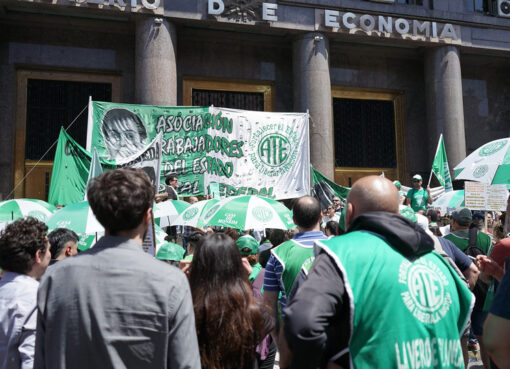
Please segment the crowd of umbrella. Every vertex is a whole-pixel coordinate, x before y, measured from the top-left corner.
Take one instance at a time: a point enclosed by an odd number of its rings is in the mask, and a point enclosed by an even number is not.
[[[253,195],[246,195],[220,199],[213,199],[200,201],[191,205],[185,201],[177,200],[171,200],[156,204],[153,208],[156,247],[164,243],[166,234],[161,227],[180,225],[194,227],[217,226],[234,228],[239,230],[273,228],[284,229],[294,228],[291,211],[278,201]],[[87,201],[78,202],[59,209],[48,203],[41,200],[27,199],[17,199],[0,202],[0,228],[5,227],[9,222],[28,216],[32,216],[47,224],[49,232],[57,228],[68,228],[80,235],[79,250],[89,249],[104,233],[104,229],[95,217]]]
[[[218,199],[204,200],[191,204],[178,200],[165,201],[154,205],[155,233],[156,247],[164,242],[166,234],[161,227],[178,225],[195,227],[216,226],[235,228],[239,230],[273,228],[288,229],[294,227],[291,211],[278,201],[253,195],[247,195]],[[104,233],[104,229],[95,217],[87,201],[71,204],[59,210],[54,206],[41,200],[29,199],[15,199],[0,202],[0,231],[10,222],[23,217],[32,216],[46,223],[49,231],[61,227],[73,230],[80,236],[79,248],[83,250],[89,248]],[[489,184],[506,184],[510,190],[510,138],[504,138],[487,143],[474,151],[454,168],[455,179],[471,180]],[[457,208],[464,206],[464,190],[445,192],[435,200],[431,207],[438,209],[445,213]]]

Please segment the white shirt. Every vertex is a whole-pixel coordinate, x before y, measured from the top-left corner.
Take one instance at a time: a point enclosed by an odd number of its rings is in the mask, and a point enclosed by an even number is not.
[[[0,369],[31,369],[33,366],[37,312],[36,308],[37,292],[39,282],[29,276],[12,272],[5,271],[0,282]]]

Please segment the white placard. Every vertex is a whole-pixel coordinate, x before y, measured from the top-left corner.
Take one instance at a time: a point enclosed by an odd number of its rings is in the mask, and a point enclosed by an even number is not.
[[[492,185],[475,182],[465,182],[465,206],[471,210],[500,211],[506,210],[506,207],[508,195],[508,191],[505,184]]]

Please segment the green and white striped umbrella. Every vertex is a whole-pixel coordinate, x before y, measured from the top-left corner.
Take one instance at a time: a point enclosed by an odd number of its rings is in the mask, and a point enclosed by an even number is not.
[[[43,222],[45,222],[51,215],[57,211],[56,207],[44,201],[35,199],[16,199],[12,200],[8,200],[0,202],[0,222],[17,220],[24,217],[31,216]]]
[[[90,235],[98,233],[104,233],[104,228],[97,220],[90,207],[88,201],[83,201],[71,204],[66,206],[58,211],[48,219],[46,223],[50,231],[57,228],[65,228],[70,229],[80,235]]]
[[[254,229],[274,228],[279,229],[289,229],[295,227],[292,218],[292,212],[282,204],[275,200],[252,195],[246,195],[227,198],[221,200],[207,211],[204,216],[204,220],[207,225],[213,225],[233,228],[241,230]]]
[[[169,226],[174,224],[174,221],[178,216],[180,214],[190,206],[190,204],[184,201],[178,200],[170,200],[158,203],[154,207],[153,211],[155,219],[159,218],[161,227]]]
[[[202,200],[190,205],[187,209],[176,218],[173,224],[187,226],[196,227],[200,228],[206,226],[203,216],[208,213],[208,210],[221,200],[215,199],[211,199],[209,200]]]
[[[434,201],[431,205],[432,208],[440,210],[442,214],[449,213],[458,208],[464,207],[464,190],[458,190],[456,191],[451,191],[443,193],[439,198]]]
[[[473,152],[454,168],[455,175],[455,179],[460,179],[469,180],[489,184],[506,184],[510,189],[510,138],[503,138],[488,143],[482,146]]]

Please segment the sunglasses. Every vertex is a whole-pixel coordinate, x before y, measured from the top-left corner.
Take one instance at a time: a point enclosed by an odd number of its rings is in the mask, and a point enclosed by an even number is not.
[[[340,200],[333,200],[333,202],[340,202]]]

